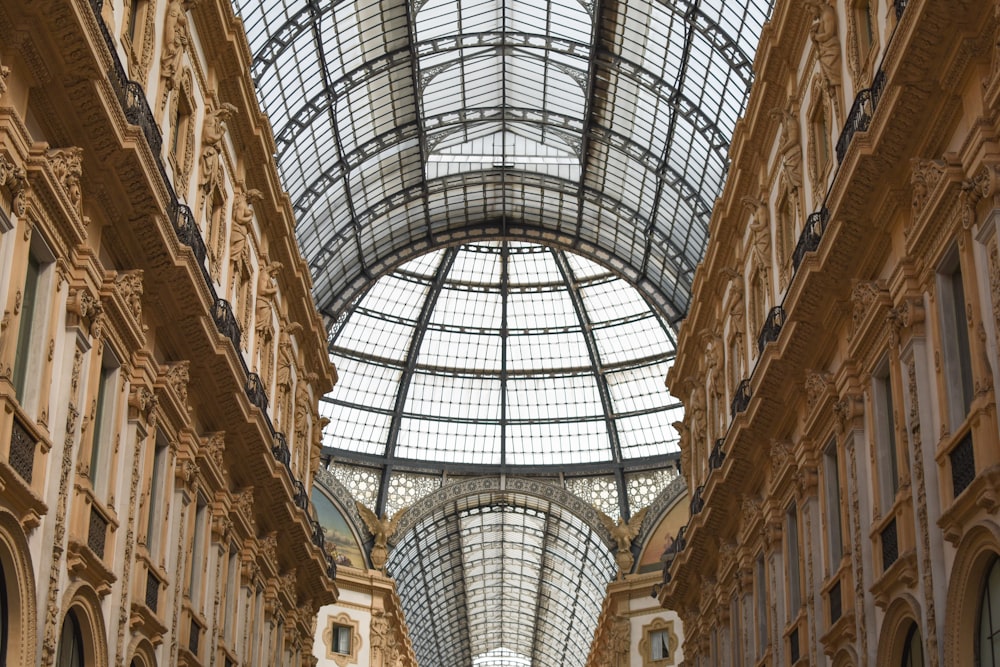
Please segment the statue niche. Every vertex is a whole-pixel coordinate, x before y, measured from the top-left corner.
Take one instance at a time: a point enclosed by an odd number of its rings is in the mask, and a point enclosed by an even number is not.
[[[247,331],[250,323],[251,307],[252,270],[249,247],[254,213],[252,205],[263,197],[261,192],[255,189],[246,190],[240,186],[235,193],[230,231],[229,256],[231,292],[231,300],[243,331]]]
[[[199,196],[199,206],[207,226],[207,247],[210,273],[217,282],[220,278],[222,257],[224,252],[226,226],[223,219],[226,206],[226,198],[224,184],[223,149],[223,139],[227,130],[226,123],[236,111],[236,106],[225,103],[217,107],[210,106],[207,111],[203,130],[198,182]]]

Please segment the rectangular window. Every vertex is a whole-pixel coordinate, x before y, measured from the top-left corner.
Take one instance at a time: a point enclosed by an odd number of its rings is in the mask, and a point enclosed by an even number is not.
[[[765,566],[763,553],[756,558],[754,573],[755,585],[756,618],[757,632],[756,638],[757,642],[757,658],[762,657],[768,644],[767,633],[767,601],[765,579]]]
[[[898,469],[892,384],[888,362],[884,362],[872,379],[877,474],[878,486],[877,492],[880,503],[879,511],[884,516],[893,506],[898,488]]]
[[[796,617],[801,605],[800,556],[797,506],[793,502],[786,511],[786,547],[789,607],[788,618],[789,622]]]
[[[45,343],[48,315],[49,297],[52,289],[54,270],[54,258],[38,232],[32,235],[21,291],[20,319],[18,325],[14,360],[11,378],[17,400],[23,410],[33,415],[38,407],[39,391],[43,381],[41,370],[44,366]]]
[[[741,620],[741,609],[738,597],[734,595],[731,601],[731,609],[730,613],[731,623],[731,639],[730,643],[731,649],[731,666],[738,667],[742,667],[742,643]]]
[[[90,478],[95,494],[102,500],[105,496],[105,486],[111,461],[107,459],[113,448],[115,432],[116,400],[117,396],[116,387],[119,365],[118,361],[109,347],[105,345],[102,352],[100,373],[98,379],[93,440],[91,445]]]
[[[332,648],[332,652],[344,655],[351,655],[351,628],[346,626],[338,625],[333,625]],[[659,659],[654,657],[653,659]]]
[[[258,588],[255,596],[254,615],[252,627],[253,628],[250,639],[252,643],[250,665],[257,665],[260,653],[263,630],[262,626],[263,608],[263,593],[262,589]]]
[[[165,479],[168,449],[168,445],[158,433],[155,444],[148,499],[147,524],[147,549],[151,556],[158,554],[161,527],[164,519],[165,491]]]
[[[966,315],[966,303],[961,265],[957,253],[953,251],[951,255],[943,264],[938,274],[938,280],[941,308],[941,345],[944,355],[944,368],[950,425],[953,433],[968,415],[974,393],[970,347],[969,330]]]
[[[21,316],[13,370],[13,381],[15,389],[15,393],[19,403],[24,404],[28,375],[27,370],[31,354],[32,334],[37,303],[37,296],[41,269],[40,264],[34,253],[30,253],[28,260],[24,288],[22,293]]]
[[[224,638],[228,647],[232,649],[233,634],[236,618],[235,618],[238,607],[237,587],[237,583],[240,565],[239,557],[239,553],[234,543],[229,550],[225,605]]]
[[[829,561],[828,576],[838,567],[843,556],[841,495],[838,452],[835,439],[827,447],[824,452],[824,487],[826,506],[827,532]]]
[[[197,500],[193,540],[191,568],[189,573],[188,588],[188,596],[196,608],[200,607],[202,579],[203,570],[205,569],[204,554],[206,544],[207,512],[207,501],[199,494]]]

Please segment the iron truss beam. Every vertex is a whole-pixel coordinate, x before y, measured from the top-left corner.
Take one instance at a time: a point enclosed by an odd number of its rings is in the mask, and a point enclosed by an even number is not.
[[[323,44],[321,24],[322,11],[319,5],[320,0],[308,0],[307,5],[311,15],[310,25],[312,32],[312,38],[318,56],[323,64],[321,71],[324,88],[330,89],[329,73],[325,65],[327,61]],[[343,161],[343,147],[336,118],[331,101],[327,106],[332,135],[335,147],[340,160]],[[345,174],[345,201],[353,219],[357,213]],[[363,273],[368,274],[359,234],[355,231],[354,237],[357,244],[358,258]]]
[[[406,365],[399,383],[386,445],[386,456],[390,461],[394,456],[410,383],[416,366],[419,350],[445,280],[451,269],[458,251],[458,247],[452,247],[446,251],[436,271],[434,280],[424,301],[406,356]],[[384,466],[375,512],[381,517],[385,509],[389,485],[392,472],[391,462]]]
[[[613,197],[600,189],[585,185],[581,187],[578,182],[534,172],[492,169],[450,175],[416,184],[393,193],[372,205],[352,220],[352,227],[364,228],[375,220],[418,201],[422,207],[424,197],[457,189],[467,190],[471,187],[491,186],[496,187],[513,184],[548,190],[575,198],[581,193],[583,201],[613,212],[618,219],[632,220],[640,234],[648,230],[661,237],[671,252],[668,256],[674,258],[676,274],[693,265],[694,261],[687,257],[687,249],[675,245],[672,238],[630,204]],[[667,175],[669,181],[681,186],[680,193],[696,193],[692,186],[686,183],[681,175],[670,169]],[[637,151],[645,150],[622,137],[618,145],[624,148],[635,147]],[[703,221],[707,229],[707,218],[711,209],[702,201]],[[312,265],[322,267],[323,257],[313,258]],[[324,245],[324,254],[333,254],[334,246]],[[638,269],[640,263],[635,261],[634,266]]]
[[[391,464],[395,471],[440,474],[444,472],[450,475],[481,475],[485,474],[514,476],[521,475],[529,476],[543,474],[552,475],[552,466],[536,465],[490,465],[466,463],[455,463],[409,459],[395,457],[390,459],[383,455],[375,455],[332,447],[323,446],[321,457],[340,462],[371,468],[381,468]],[[623,467],[626,472],[639,472],[653,468],[662,468],[680,459],[679,451],[655,456],[630,458],[623,461]],[[559,470],[573,476],[614,474],[614,467],[607,461],[589,463],[573,463],[560,465]]]
[[[596,63],[610,71],[635,81],[662,100],[666,100],[680,116],[689,121],[697,132],[704,136],[710,151],[716,154],[724,164],[728,159],[729,140],[716,121],[703,112],[700,105],[686,96],[675,84],[626,58],[615,55],[601,47],[596,55]],[[296,138],[327,110],[331,100],[339,100],[356,86],[369,83],[372,78],[398,67],[408,66],[412,60],[412,52],[408,47],[387,54],[333,82],[331,90],[322,89],[317,92],[290,115],[285,125],[276,129],[275,139],[279,155],[294,143]],[[455,59],[439,66],[446,69],[460,64],[463,60],[460,52]],[[491,46],[491,51],[502,52],[510,47],[502,43]],[[437,76],[444,70],[437,67],[431,72]],[[582,77],[585,73],[582,68],[579,73]],[[578,118],[576,122],[582,125],[582,121]],[[427,81],[422,81],[421,86],[426,85]]]
[[[596,339],[593,333],[593,324],[585,307],[576,281],[564,253],[553,250],[553,257],[568,288],[568,292],[576,314],[583,326],[583,335],[593,368],[593,373],[601,401],[613,459],[616,465],[614,470],[618,489],[619,513],[627,521],[630,515],[622,466],[623,458],[613,402]]]
[[[511,46],[526,46],[556,50],[588,60],[593,52],[589,45],[569,40],[516,32],[483,32],[443,37],[418,43],[417,56],[451,50],[482,47],[492,45]],[[753,77],[752,60],[719,24],[698,9],[697,2],[678,2],[674,0],[656,0],[663,6],[684,17],[744,82],[749,85]],[[284,51],[292,47],[299,35],[310,27],[312,13],[308,4],[271,33],[270,37],[253,55],[251,70],[256,84],[260,85],[267,70],[275,65]],[[352,73],[358,74],[375,69],[379,60],[396,56],[409,57],[409,46],[368,62]],[[342,3],[331,2],[323,4],[323,10],[329,12]]]
[[[529,242],[541,242],[568,249],[591,258],[638,289],[668,322],[677,323],[685,312],[673,301],[675,292],[666,290],[663,285],[638,272],[634,257],[630,258],[588,241],[551,228],[521,223],[509,227],[507,238]],[[370,269],[375,276],[382,276],[401,264],[433,250],[451,246],[464,241],[497,240],[499,225],[487,218],[482,220],[465,220],[459,228],[442,229],[429,239],[415,240],[388,250],[375,260]],[[373,281],[365,276],[355,274],[330,284],[330,300],[316,299],[322,313],[330,319],[335,319],[370,287]],[[309,265],[316,285],[327,261],[335,256],[338,247],[330,245],[321,254],[311,258]]]
[[[694,214],[706,226],[712,210],[694,184],[687,181],[686,176],[667,164],[662,164],[658,156],[631,138],[599,125],[593,123],[589,133],[584,135],[622,153],[641,164],[665,184],[675,189],[681,198],[691,206]],[[350,159],[360,165],[403,141],[418,139],[419,129],[415,123],[407,123],[371,140],[316,177],[293,204],[295,210],[302,215],[338,180],[350,171],[344,169],[344,162]],[[489,182],[489,176],[512,170],[482,170],[428,180],[392,193],[351,217],[352,226],[363,227],[402,205],[410,203],[422,195],[451,189],[436,184],[450,183],[457,177],[463,177],[463,187],[478,181]],[[529,124],[549,124],[562,129],[578,122],[569,117],[551,113],[545,114],[544,123],[531,117],[532,113],[522,113],[516,110],[509,114],[503,110],[468,110],[446,115],[455,118],[455,123],[472,122],[462,119],[496,117]],[[530,182],[535,177],[550,181],[572,184],[572,188],[560,187],[554,188],[564,193],[598,191],[593,187],[564,179],[517,169],[515,182]],[[637,214],[631,217],[642,217],[644,234],[654,230],[653,220]],[[428,126],[437,129],[443,126],[444,117],[428,117]],[[482,179],[465,179],[472,174],[480,174]]]

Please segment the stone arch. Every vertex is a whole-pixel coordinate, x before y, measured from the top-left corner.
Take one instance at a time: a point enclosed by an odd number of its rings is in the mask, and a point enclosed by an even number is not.
[[[919,604],[910,594],[904,594],[893,601],[887,609],[879,634],[876,665],[901,665],[908,630],[913,622],[924,633],[921,621],[922,616]]]
[[[413,504],[402,517],[394,535],[388,542],[390,547],[395,545],[401,537],[433,513],[444,503],[469,496],[485,493],[503,493],[507,492],[536,497],[549,501],[568,511],[582,521],[609,545],[614,543],[609,531],[603,525],[596,510],[592,505],[559,486],[543,481],[521,478],[506,478],[501,489],[501,477],[483,477],[448,484]]]
[[[36,658],[37,638],[35,634],[37,625],[36,590],[33,560],[21,524],[14,515],[5,510],[0,510],[0,563],[3,569],[7,599],[7,662],[12,665],[33,664]]]
[[[106,665],[109,661],[109,650],[105,624],[99,596],[91,586],[82,582],[75,582],[68,587],[63,598],[64,602],[57,635],[61,633],[62,625],[73,611],[80,626],[83,639],[84,661],[85,665]]]
[[[984,520],[966,532],[958,547],[948,587],[945,617],[951,620],[945,625],[944,648],[944,665],[949,666],[969,665],[974,664],[974,641],[963,641],[963,634],[976,627],[978,616],[982,581],[994,559],[1000,555],[1000,525],[991,520]]]
[[[834,657],[831,663],[832,667],[853,667],[858,664],[856,653],[854,652],[853,647],[848,646],[840,650]]]
[[[146,637],[136,637],[132,641],[129,647],[127,655],[129,656],[127,664],[131,667],[133,661],[139,661],[136,663],[142,667],[156,667],[157,663],[155,654],[155,650],[151,642]]]

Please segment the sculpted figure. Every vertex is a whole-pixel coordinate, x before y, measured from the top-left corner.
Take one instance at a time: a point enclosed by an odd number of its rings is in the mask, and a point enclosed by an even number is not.
[[[240,188],[236,193],[233,208],[233,220],[231,228],[230,247],[230,263],[236,265],[242,261],[246,262],[247,243],[254,212],[252,207],[254,203],[262,198],[262,193],[257,189],[244,190]]]
[[[277,292],[274,277],[282,267],[281,262],[272,262],[261,267],[258,277],[255,311],[255,328],[258,333],[269,332],[271,325],[271,299]]]
[[[203,129],[202,152],[200,159],[200,169],[199,186],[206,195],[221,183],[221,164],[222,140],[226,131],[226,122],[236,111],[236,107],[229,103],[225,103],[217,108],[209,108]]]
[[[812,8],[815,18],[810,29],[810,36],[816,47],[821,68],[827,83],[832,86],[839,85],[841,80],[840,71],[840,46],[838,36],[838,23],[835,9],[825,0],[806,0],[808,5]]]
[[[597,510],[600,520],[615,541],[617,547],[616,560],[619,567],[618,576],[620,580],[630,571],[634,563],[634,558],[631,552],[631,543],[638,534],[643,520],[648,510],[647,506],[631,517],[627,523],[624,518],[619,518],[617,523],[601,511]]]
[[[361,502],[356,501],[356,507],[374,539],[374,544],[371,551],[371,557],[372,565],[377,569],[384,572],[385,565],[387,558],[387,541],[395,532],[401,519],[406,512],[406,508],[398,510],[391,518],[380,518],[371,510]]]
[[[161,57],[161,75],[166,81],[167,90],[175,89],[181,69],[181,59],[189,40],[187,11],[193,4],[188,0],[170,0],[164,21],[164,32],[163,49]]]
[[[800,131],[797,115],[790,109],[774,109],[770,115],[779,119],[781,127],[781,136],[779,150],[782,157],[781,162],[783,171],[791,187],[796,191],[802,184],[802,165]]]

